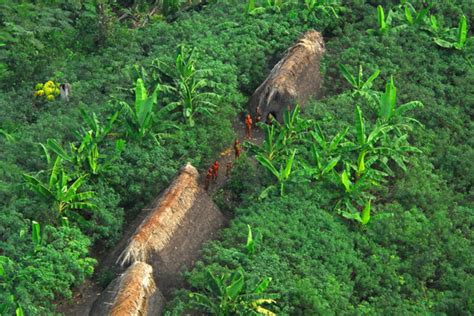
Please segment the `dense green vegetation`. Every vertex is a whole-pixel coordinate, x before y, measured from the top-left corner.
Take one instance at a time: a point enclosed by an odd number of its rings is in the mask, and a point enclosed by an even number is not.
[[[195,6],[188,6],[188,1],[7,1],[0,5],[0,314],[26,313],[30,315],[54,313],[54,302],[71,297],[73,287],[92,275],[96,261],[89,253],[102,254],[120,238],[123,226],[165,186],[179,167],[189,160],[201,169],[233,141],[232,120],[244,109],[247,98],[300,33],[313,27],[324,34],[327,52],[323,64],[325,97],[287,115],[284,123],[265,127],[266,141],[259,147],[248,144],[246,153],[240,158],[225,189],[232,195],[231,203],[224,203],[219,191],[215,198],[221,207],[236,216],[218,240],[205,246],[203,260],[187,275],[190,289],[178,291],[167,312],[175,314],[188,307],[219,314],[273,312],[284,314],[433,314],[468,315],[474,311],[473,244],[473,167],[474,41],[471,33],[474,11],[470,0],[434,2],[420,1],[194,1]],[[63,103],[54,91],[50,98],[34,93],[46,82],[72,84],[71,101]]]

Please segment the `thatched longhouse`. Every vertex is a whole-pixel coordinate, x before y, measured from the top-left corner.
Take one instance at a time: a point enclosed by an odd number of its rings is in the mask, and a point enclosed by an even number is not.
[[[285,111],[293,109],[297,103],[303,107],[310,97],[319,98],[321,85],[320,62],[325,50],[324,41],[322,35],[314,30],[310,30],[301,36],[296,44],[288,49],[285,55],[274,67],[265,81],[256,89],[249,102],[249,111],[253,118],[259,119],[266,121],[270,114],[281,122]]]
[[[169,287],[178,285],[180,281],[177,273],[186,266],[190,266],[196,260],[203,243],[209,239],[224,223],[224,218],[217,207],[205,191],[199,186],[199,175],[196,169],[189,164],[182,168],[167,190],[161,196],[153,209],[137,229],[130,239],[128,244],[116,262],[122,266],[139,261],[147,262],[153,267],[155,279],[159,281],[161,290],[166,294]]]

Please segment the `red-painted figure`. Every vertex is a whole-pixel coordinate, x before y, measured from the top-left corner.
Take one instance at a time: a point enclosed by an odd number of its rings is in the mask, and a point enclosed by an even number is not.
[[[241,151],[240,141],[237,138],[234,143],[234,147],[235,157],[236,159],[240,157]]]
[[[218,161],[216,160],[212,166],[213,176],[213,180],[217,180],[218,177],[219,165]]]
[[[252,136],[252,119],[250,115],[251,114],[247,114],[245,121],[246,129],[246,136],[249,140]]]
[[[213,179],[213,174],[214,174],[212,165],[208,170],[206,175],[205,182],[205,190],[208,190],[210,184],[212,179]]]

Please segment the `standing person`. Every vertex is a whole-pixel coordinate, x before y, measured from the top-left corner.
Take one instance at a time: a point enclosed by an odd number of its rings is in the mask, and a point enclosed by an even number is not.
[[[237,138],[234,143],[234,145],[235,159],[236,159],[240,157],[241,151],[240,141]]]
[[[253,122],[251,117],[250,114],[247,114],[245,121],[246,129],[246,136],[249,140],[252,136],[252,124]]]
[[[212,166],[213,178],[214,181],[216,181],[218,177],[219,165],[218,161],[216,160]]]
[[[208,170],[206,175],[205,182],[205,190],[207,191],[209,188],[209,186],[213,177],[214,172],[213,171],[213,166],[211,166]]]

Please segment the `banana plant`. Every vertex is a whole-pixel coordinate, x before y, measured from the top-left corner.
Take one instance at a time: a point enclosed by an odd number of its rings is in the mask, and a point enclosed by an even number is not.
[[[285,192],[285,185],[289,179],[292,172],[292,168],[294,160],[296,154],[296,150],[293,151],[286,161],[285,165],[281,164],[280,165],[278,170],[275,166],[274,163],[264,156],[259,154],[256,155],[256,160],[272,174],[278,180],[280,196],[284,196]],[[266,197],[270,191],[274,189],[274,186],[270,186],[262,192],[261,197],[262,198]]]
[[[200,114],[211,117],[218,107],[213,101],[220,99],[220,96],[214,93],[203,91],[211,84],[205,79],[199,78],[201,73],[204,73],[208,71],[203,69],[198,70],[196,66],[195,49],[189,51],[182,45],[178,54],[175,60],[174,86],[168,88],[177,95],[178,100],[169,104],[173,108],[181,108],[182,116],[187,124],[192,128],[195,124],[195,117]]]
[[[389,30],[391,26],[393,12],[391,10],[388,12],[387,17],[385,17],[384,8],[380,5],[378,5],[377,9],[377,13],[378,29],[381,34],[386,34]]]
[[[165,130],[176,126],[170,123],[171,112],[176,108],[176,104],[169,104],[157,110],[155,109],[157,104],[158,94],[162,89],[161,85],[157,85],[150,96],[147,90],[143,81],[140,77],[135,84],[135,102],[133,106],[123,101],[119,101],[127,115],[126,124],[127,122],[127,135],[132,138],[137,139],[142,139],[148,136],[152,138],[160,146],[160,136],[166,136]],[[154,130],[159,131],[156,134]],[[157,126],[153,124],[157,122]]]
[[[72,210],[89,209],[95,208],[95,205],[90,201],[94,196],[94,192],[90,191],[84,192],[78,192],[80,188],[84,183],[87,176],[86,174],[74,180],[67,175],[62,166],[62,159],[59,155],[55,161],[49,177],[48,183],[44,183],[36,177],[27,174],[23,174],[23,177],[29,189],[35,193],[41,198],[52,205],[53,208],[60,218]]]
[[[125,111],[128,115],[127,123],[128,127],[128,134],[136,138],[142,138],[151,133],[152,123],[153,123],[152,119],[154,114],[154,108],[156,104],[159,90],[159,85],[154,90],[151,96],[148,96],[148,93],[141,78],[136,80],[135,89],[135,99],[134,108],[125,102],[121,102]]]
[[[75,143],[70,143],[70,154],[54,139],[48,139],[45,147],[55,153],[63,159],[73,164],[78,174],[82,173],[84,171],[97,176],[101,169],[101,165],[98,159],[102,157],[99,153],[98,146],[93,140],[92,131],[88,131],[83,137],[78,147]]]
[[[341,214],[343,217],[358,222],[363,225],[367,225],[370,220],[371,216],[371,200],[369,199],[365,204],[361,212],[356,211],[354,212],[342,211]]]
[[[343,148],[348,144],[342,142],[350,129],[347,128],[341,132],[337,133],[329,142],[325,136],[319,125],[317,123],[316,128],[317,129],[310,132],[310,162],[301,161],[302,170],[300,172],[304,176],[316,181],[333,172],[334,169],[341,159],[341,154],[348,150]]]
[[[305,9],[305,13],[307,17],[309,14],[313,14],[318,11],[322,12],[326,15],[330,16],[330,15],[334,16],[335,19],[339,18],[339,14],[338,16],[337,11],[339,9],[340,5],[339,1],[331,0],[306,0],[304,1]]]
[[[408,127],[407,123],[413,122],[419,124],[417,125],[423,126],[420,122],[413,118],[405,116],[404,117],[405,113],[416,108],[423,107],[423,103],[419,101],[411,101],[401,105],[397,105],[397,90],[394,83],[393,75],[387,83],[385,88],[385,92],[380,96],[379,101],[379,107],[378,116],[379,120],[383,123],[390,123],[397,124],[402,127]]]
[[[432,6],[432,4],[431,3],[428,7],[424,8],[417,12],[416,10],[411,3],[407,2],[406,2],[404,6],[404,8],[405,18],[408,24],[409,25],[413,26],[417,25],[419,26],[425,24],[426,17],[430,10]]]
[[[448,38],[442,39],[444,38],[437,37],[433,38],[434,42],[439,46],[445,48],[453,48],[458,50],[462,50],[466,47],[467,43],[467,17],[463,14],[460,19],[457,30],[456,28],[448,32],[449,33]],[[453,31],[456,32],[456,36],[452,35]]]
[[[206,270],[207,284],[201,288],[203,292],[193,292],[189,294],[190,301],[189,304],[192,308],[200,310],[210,314],[219,316],[236,315],[264,315],[271,316],[276,315],[263,304],[270,305],[275,303],[276,295],[268,294],[264,293],[271,281],[271,277],[267,277],[254,286],[252,286],[245,280],[243,268],[239,268],[232,273],[225,273],[219,276],[214,275],[210,270]]]
[[[272,161],[280,154],[283,149],[283,142],[284,134],[280,132],[276,124],[269,125],[265,124],[264,126],[265,138],[262,144],[259,149],[261,155],[262,155],[269,160]]]
[[[386,35],[390,32],[396,32],[407,26],[408,25],[403,25],[393,26],[392,24],[395,13],[393,10],[389,10],[387,14],[385,16],[385,13],[384,8],[380,5],[378,5],[377,10],[377,30],[374,32],[373,28],[368,30],[369,33],[377,33],[382,35]]]
[[[359,65],[359,70],[357,76],[353,75],[344,64],[339,64],[339,68],[343,76],[351,85],[354,91],[353,95],[357,94],[363,97],[371,103],[374,103],[377,95],[376,91],[372,90],[373,82],[377,79],[380,74],[380,70],[377,69],[373,74],[369,76],[367,80],[364,80],[363,69],[362,65]]]
[[[92,141],[95,143],[99,144],[104,141],[104,140],[110,133],[113,127],[113,125],[117,119],[120,113],[119,111],[116,111],[109,119],[105,125],[102,124],[97,117],[96,113],[92,111],[92,114],[88,114],[85,110],[81,109],[81,113],[85,122],[86,122],[88,129],[82,128],[80,132],[76,135],[83,135],[91,131]]]

